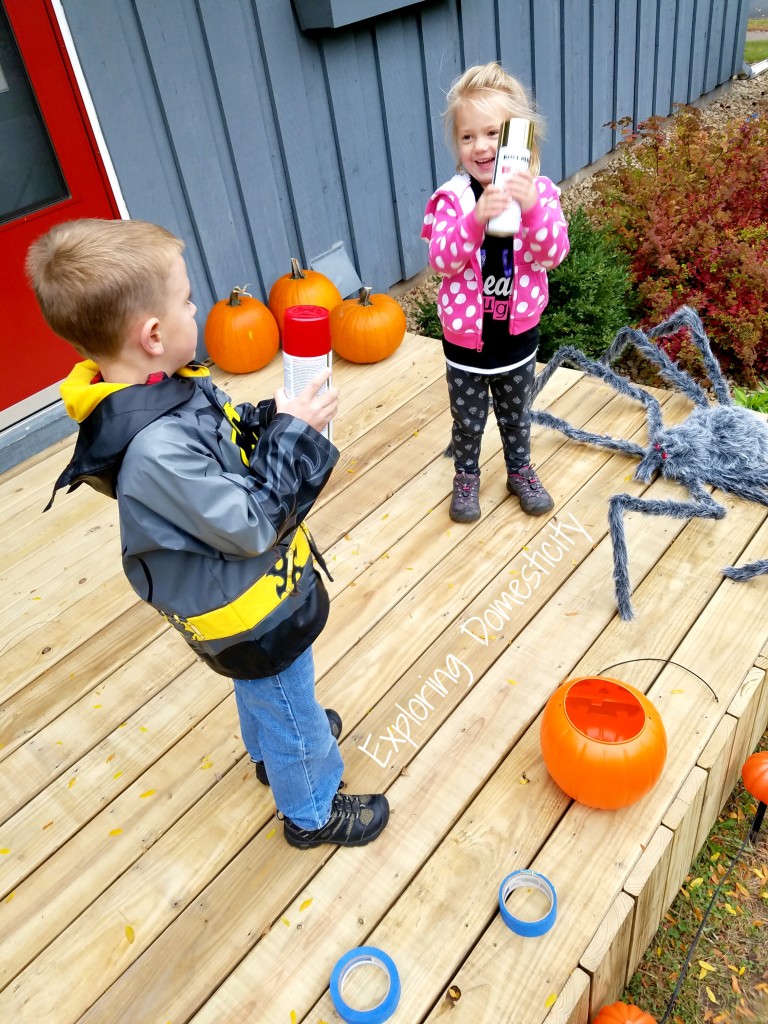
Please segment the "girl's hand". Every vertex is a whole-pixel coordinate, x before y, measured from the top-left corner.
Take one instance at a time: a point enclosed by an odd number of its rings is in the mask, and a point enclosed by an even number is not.
[[[509,206],[512,200],[518,202],[523,212],[527,212],[535,206],[537,201],[537,191],[534,177],[526,170],[503,176],[504,186],[488,185],[480,197],[475,207],[475,215],[479,223],[484,224],[492,218],[504,212]]]
[[[515,173],[504,176],[505,190],[507,198],[518,202],[523,212],[527,212],[535,206],[538,198],[535,180],[529,171],[520,171]]]
[[[326,390],[320,391],[331,376],[331,369],[327,368],[311,380],[304,390],[292,399],[288,397],[283,386],[275,392],[276,413],[286,413],[304,421],[317,430],[322,431],[335,416],[339,406],[339,391],[331,386]]]
[[[489,220],[505,211],[509,205],[509,198],[504,188],[488,184],[475,205],[475,216],[478,222],[483,225]]]

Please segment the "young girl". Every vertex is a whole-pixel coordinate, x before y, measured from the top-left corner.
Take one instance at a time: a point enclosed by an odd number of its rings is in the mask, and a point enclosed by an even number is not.
[[[479,519],[480,448],[491,396],[503,446],[508,490],[518,496],[524,513],[540,516],[552,510],[554,502],[539,480],[530,460],[530,404],[539,334],[537,325],[548,299],[547,270],[560,264],[569,251],[567,227],[559,202],[559,191],[550,179],[538,175],[539,158],[535,135],[531,155],[531,171],[505,175],[504,187],[491,185],[501,122],[517,116],[541,125],[523,86],[495,63],[469,68],[449,89],[445,127],[457,153],[459,173],[438,189],[428,202],[421,235],[429,243],[429,263],[441,277],[438,299],[451,412],[453,420],[451,449],[455,471],[450,517],[460,523]],[[521,230],[514,236],[500,238],[485,234],[486,223],[506,209],[514,199],[522,208]]]

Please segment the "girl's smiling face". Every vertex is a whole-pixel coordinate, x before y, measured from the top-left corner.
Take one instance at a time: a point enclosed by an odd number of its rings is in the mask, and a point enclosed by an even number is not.
[[[508,117],[503,101],[485,95],[481,107],[471,100],[461,103],[457,111],[456,122],[456,136],[459,158],[465,170],[485,187],[492,182],[500,125]]]

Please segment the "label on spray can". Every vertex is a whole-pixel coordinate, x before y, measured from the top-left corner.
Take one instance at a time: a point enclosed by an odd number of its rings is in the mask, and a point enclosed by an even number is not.
[[[513,118],[501,123],[492,184],[503,187],[504,176],[522,170],[529,170],[534,127],[532,122],[523,118]],[[503,237],[515,234],[519,231],[521,220],[521,209],[517,201],[511,201],[509,207],[500,214],[489,221],[486,227],[486,234]]]
[[[321,371],[332,366],[332,353],[328,310],[323,307],[304,305],[290,307],[285,311],[282,342],[283,350],[283,380],[285,391],[289,398],[296,397]],[[329,440],[333,440],[330,422],[321,432]],[[330,379],[319,391],[327,390],[330,385]]]

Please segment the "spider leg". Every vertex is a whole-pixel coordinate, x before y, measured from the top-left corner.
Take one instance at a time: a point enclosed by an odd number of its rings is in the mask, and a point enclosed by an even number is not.
[[[622,377],[604,362],[598,362],[589,358],[580,350],[572,346],[565,346],[555,352],[552,358],[536,378],[533,391],[533,399],[537,396],[557,368],[562,364],[567,363],[583,370],[586,374],[600,378],[621,394],[640,402],[647,409],[649,434],[652,439],[662,427],[661,406],[655,397],[626,378]],[[645,450],[629,442],[617,442],[613,445],[608,444],[612,439],[597,435],[584,434],[582,438],[568,432],[575,429],[547,413],[534,410],[532,414],[533,421],[559,430],[576,440],[598,444],[641,456],[645,454]]]
[[[727,381],[723,375],[718,361],[712,352],[709,340],[698,314],[688,306],[682,306],[663,323],[649,331],[649,338],[658,338],[673,334],[684,326],[688,328],[693,342],[699,351],[718,403],[722,405],[733,405]],[[662,350],[652,346],[663,358],[658,361],[663,376],[672,383],[677,384],[696,404],[704,406],[708,404],[705,393],[687,374],[674,364]]]
[[[630,599],[631,589],[628,570],[628,555],[623,520],[624,512],[635,511],[657,516],[668,516],[678,519],[701,518],[723,519],[727,510],[720,505],[698,484],[690,488],[694,501],[687,502],[636,497],[625,493],[613,495],[609,501],[609,525],[613,548],[614,566],[613,576],[617,603],[620,616],[623,620],[631,620],[634,615]]]
[[[735,581],[740,582],[749,580],[757,576],[767,574],[768,572],[768,560],[762,559],[740,566],[731,566],[725,567],[722,571],[725,576]]]

